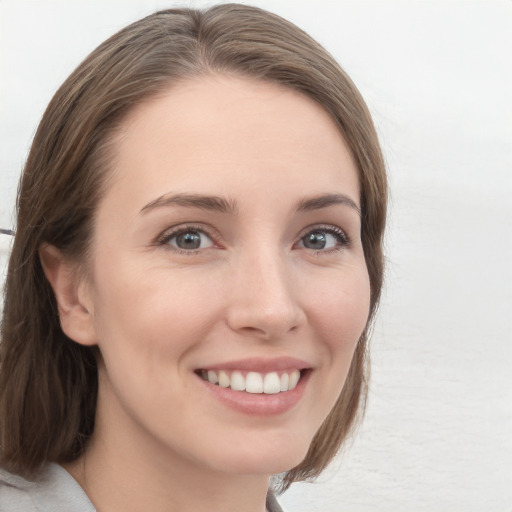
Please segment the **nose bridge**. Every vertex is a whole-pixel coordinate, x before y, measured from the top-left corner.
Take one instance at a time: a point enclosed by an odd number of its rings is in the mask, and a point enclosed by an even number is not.
[[[293,273],[292,263],[287,255],[277,247],[270,245],[262,245],[256,249],[250,250],[241,253],[237,259],[236,268],[233,274],[230,310],[228,314],[228,322],[231,328],[265,338],[274,338],[285,334],[299,327],[304,317],[299,301],[296,284],[293,279]]]

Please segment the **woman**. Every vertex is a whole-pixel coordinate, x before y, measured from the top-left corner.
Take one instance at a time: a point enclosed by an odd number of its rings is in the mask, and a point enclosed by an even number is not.
[[[22,177],[18,202],[18,224],[7,276],[2,330],[0,388],[1,445],[0,510],[182,510],[280,510],[268,488],[270,475],[282,474],[281,487],[317,476],[334,456],[353,425],[365,395],[365,357],[367,333],[378,303],[383,273],[382,241],[386,203],[386,180],[382,157],[369,113],[354,85],[324,49],[292,24],[261,9],[231,4],[200,11],[185,9],[161,11],[127,27],[101,45],[73,73],[54,96],[40,124]]]

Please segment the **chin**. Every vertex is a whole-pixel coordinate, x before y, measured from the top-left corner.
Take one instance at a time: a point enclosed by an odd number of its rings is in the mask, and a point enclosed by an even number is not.
[[[283,435],[276,442],[268,443],[260,442],[254,443],[248,442],[244,445],[234,446],[222,453],[211,453],[211,468],[222,472],[243,475],[272,475],[282,473],[288,471],[302,462],[308,452],[310,441],[292,442]]]

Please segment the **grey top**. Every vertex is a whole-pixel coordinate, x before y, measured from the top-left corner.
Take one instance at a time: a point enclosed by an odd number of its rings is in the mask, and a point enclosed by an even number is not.
[[[81,487],[67,471],[57,464],[49,463],[36,481],[29,481],[20,476],[8,472],[0,467],[0,512],[96,512],[95,508]],[[273,495],[269,493],[267,497],[267,511],[272,512],[283,512]]]
[[[96,512],[94,507],[81,487],[67,471],[59,465],[51,463],[46,466],[37,481],[29,481],[20,476],[12,474],[0,468],[0,512]]]

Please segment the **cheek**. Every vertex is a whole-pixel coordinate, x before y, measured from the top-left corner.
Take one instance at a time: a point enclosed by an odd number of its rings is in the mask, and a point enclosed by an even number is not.
[[[181,273],[151,269],[140,270],[133,266],[120,264],[110,271],[105,264],[102,268],[102,276],[98,276],[97,296],[95,302],[95,318],[100,349],[106,358],[111,354],[113,360],[135,363],[148,374],[148,378],[155,375],[152,370],[164,359],[178,359],[184,355],[208,333],[216,317],[215,310],[217,303],[207,291],[204,281],[186,272]]]
[[[370,303],[370,290],[369,279],[366,267],[360,266],[336,280],[332,280],[325,290],[323,296],[314,301],[315,318],[312,322],[316,327],[316,335],[323,341],[318,348],[323,354],[325,380],[322,385],[322,399],[316,403],[322,421],[330,411],[336,402],[342,390],[351,364],[355,349],[367,323]]]
[[[104,367],[103,386],[109,394],[109,403],[120,403],[132,418],[148,417],[164,425],[168,420],[168,409],[162,406],[171,403],[184,414],[191,406],[179,390],[183,391],[183,383],[188,381],[184,377],[189,368],[186,363],[188,354],[201,344],[211,327],[213,314],[207,310],[201,287],[192,285],[187,278],[184,283],[165,277],[165,273],[144,272],[140,275],[131,267],[128,272],[118,266],[115,280],[112,276],[106,285],[99,289],[97,305],[99,310],[97,321],[99,345]],[[210,300],[210,311],[215,304]]]
[[[339,272],[332,272],[330,279],[322,279],[318,274],[316,280],[317,286],[312,289],[312,281],[304,284],[309,291],[308,302],[304,307],[308,312],[308,328],[311,334],[310,339],[319,363],[311,379],[311,390],[307,410],[307,420],[293,427],[306,439],[311,440],[335,405],[342,391],[354,355],[354,351],[367,323],[370,299],[370,290],[368,274],[364,265],[357,265],[349,269],[345,267]]]
[[[368,274],[365,267],[358,266],[337,279],[330,279],[321,294],[311,295],[311,310],[315,316],[315,323],[322,332],[322,337],[333,352],[350,350],[354,349],[367,323],[370,303],[370,288]]]

